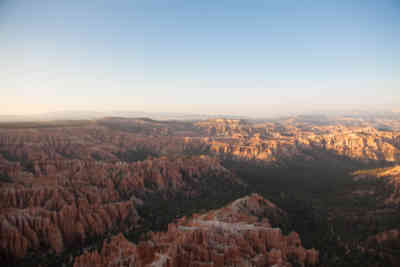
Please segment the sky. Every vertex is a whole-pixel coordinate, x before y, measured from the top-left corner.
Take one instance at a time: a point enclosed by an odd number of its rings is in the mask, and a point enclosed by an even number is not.
[[[327,1],[305,0],[205,0],[199,1],[177,0],[118,0],[64,1],[0,0],[0,115],[34,114],[66,110],[94,110],[98,111],[125,110],[153,112],[218,113],[261,116],[279,113],[328,109],[347,109],[364,108],[371,109],[400,108],[400,0],[343,0]]]

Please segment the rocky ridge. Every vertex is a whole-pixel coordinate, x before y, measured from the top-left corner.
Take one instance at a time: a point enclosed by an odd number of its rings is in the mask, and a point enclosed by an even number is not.
[[[169,225],[167,232],[151,233],[148,241],[143,241],[136,245],[127,241],[122,235],[115,236],[109,242],[105,242],[101,251],[87,252],[75,259],[74,267],[93,266],[182,266],[291,266],[295,264],[311,266],[317,264],[319,256],[316,250],[303,248],[298,234],[294,232],[286,236],[282,234],[281,229],[272,227],[268,217],[262,217],[266,214],[275,214],[279,216],[284,216],[284,212],[268,201],[256,194],[239,199],[220,209],[201,214],[194,214],[192,218],[182,218]]]

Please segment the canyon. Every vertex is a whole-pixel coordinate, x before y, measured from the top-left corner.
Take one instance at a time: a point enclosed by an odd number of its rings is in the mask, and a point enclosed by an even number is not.
[[[335,266],[346,263],[350,265],[364,257],[372,257],[394,265],[397,246],[400,197],[399,193],[400,135],[392,118],[369,120],[342,118],[325,119],[302,117],[283,118],[278,120],[215,119],[196,121],[157,121],[145,118],[119,118],[111,117],[98,120],[19,123],[0,123],[0,261],[6,266],[121,266]],[[383,244],[390,249],[382,251],[377,244]]]

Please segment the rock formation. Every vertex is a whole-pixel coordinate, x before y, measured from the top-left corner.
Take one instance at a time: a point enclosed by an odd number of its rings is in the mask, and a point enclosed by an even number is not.
[[[99,266],[158,266],[163,267],[184,266],[293,266],[292,264],[312,266],[317,264],[319,256],[316,250],[303,248],[298,234],[293,232],[285,237],[279,228],[273,228],[269,222],[269,218],[263,215],[268,214],[284,215],[284,212],[268,201],[256,194],[237,200],[223,208],[202,214],[194,214],[192,218],[182,218],[168,226],[168,232],[152,233],[148,241],[143,241],[136,245],[129,242],[121,235],[112,238],[110,242],[105,242],[101,251],[87,252],[75,259],[74,267]]]
[[[106,118],[100,120],[74,124],[47,123],[0,126],[0,262],[18,262],[30,255],[39,256],[62,252],[71,247],[83,248],[93,240],[103,239],[118,233],[131,231],[142,225],[144,219],[139,217],[138,206],[150,203],[152,199],[165,200],[198,199],[203,193],[218,187],[222,189],[244,184],[235,174],[223,167],[218,158],[232,157],[241,160],[249,160],[279,166],[291,161],[302,164],[320,160],[332,161],[338,159],[368,163],[400,163],[400,142],[399,123],[392,120],[360,120],[352,118],[343,118],[335,121],[315,118],[288,118],[280,120],[262,121],[219,119],[194,122],[160,121],[145,119]],[[287,266],[291,263],[312,264],[317,262],[318,252],[304,249],[295,233],[285,236],[276,226],[285,224],[288,215],[272,203],[255,194],[234,202],[223,208],[181,219],[170,225],[167,233],[152,233],[149,240],[136,245],[119,235],[106,242],[101,253],[89,251],[75,261],[76,267],[96,261],[101,266],[108,266],[115,257],[127,264],[134,260],[138,267],[151,264],[155,266],[208,266],[214,261],[214,266],[225,265],[261,266],[268,265]],[[357,194],[369,194],[382,202],[382,206],[395,209],[400,202],[400,171],[398,167],[356,174],[354,179],[369,178],[384,182],[368,191],[358,190]]]
[[[200,189],[204,188],[208,179],[218,179],[222,182],[229,183],[239,183],[238,179],[227,170],[219,164],[218,160],[204,156],[198,157],[186,157],[173,159],[159,158],[132,163],[120,162],[113,163],[88,160],[39,160],[32,163],[33,167],[31,172],[5,170],[13,182],[0,182],[0,233],[2,237],[0,244],[0,256],[5,260],[9,261],[24,258],[28,251],[47,252],[60,252],[65,248],[84,244],[87,240],[104,235],[111,232],[118,232],[132,230],[137,226],[139,219],[136,209],[136,205],[140,205],[147,197],[155,193],[159,194],[167,199],[178,193],[185,194],[189,197],[196,197]]]
[[[378,130],[367,123],[350,123],[346,121],[335,121],[330,124],[302,122],[293,119],[281,122],[253,123],[241,120],[216,119],[196,123],[198,127],[203,128],[207,135],[204,141],[209,144],[212,151],[220,155],[231,155],[241,159],[259,160],[269,163],[278,163],[282,160],[289,160],[295,158],[301,158],[307,160],[318,159],[322,157],[329,160],[333,154],[351,159],[364,162],[376,161],[399,162],[400,158],[400,136],[398,132]]]

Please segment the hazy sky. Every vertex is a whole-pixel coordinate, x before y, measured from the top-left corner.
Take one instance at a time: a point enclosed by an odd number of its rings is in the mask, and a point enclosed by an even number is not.
[[[380,108],[400,106],[400,1],[374,0],[264,0],[175,0],[92,0],[88,1],[76,0],[0,0],[0,114],[24,114],[63,110],[131,110],[205,113],[268,114],[283,111],[340,108],[367,106]]]

